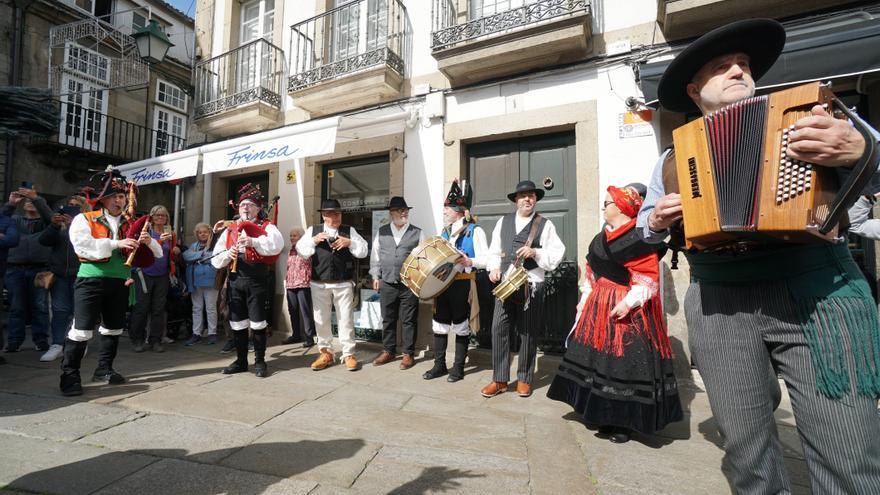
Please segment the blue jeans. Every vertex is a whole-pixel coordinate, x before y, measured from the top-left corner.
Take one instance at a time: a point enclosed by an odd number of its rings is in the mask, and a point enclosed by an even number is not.
[[[50,290],[51,298],[51,307],[52,313],[51,324],[52,344],[63,345],[73,317],[74,303],[74,283],[77,277],[66,277],[56,276],[55,281]]]
[[[12,348],[18,348],[25,341],[25,327],[27,323],[31,323],[32,340],[35,344],[47,342],[48,319],[47,290],[34,287],[34,279],[37,273],[46,270],[34,267],[9,265],[5,277],[6,288],[11,297],[8,324],[7,347]]]

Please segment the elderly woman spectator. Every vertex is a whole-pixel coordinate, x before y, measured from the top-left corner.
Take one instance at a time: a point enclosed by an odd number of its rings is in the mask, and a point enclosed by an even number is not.
[[[136,300],[131,323],[131,336],[134,352],[143,352],[146,344],[155,352],[164,352],[162,337],[164,333],[166,320],[166,306],[171,277],[175,275],[175,259],[180,253],[175,236],[169,223],[170,216],[167,209],[161,205],[156,205],[150,211],[151,220],[150,235],[159,242],[163,250],[163,257],[155,259],[153,265],[135,270],[134,276]],[[149,336],[145,335],[148,317],[150,322]]]
[[[74,307],[74,284],[80,263],[71,243],[68,230],[71,222],[76,215],[89,210],[87,203],[82,196],[71,196],[61,203],[51,218],[51,224],[42,231],[38,239],[39,243],[50,248],[49,269],[53,278],[49,288],[51,299],[51,317],[50,326],[53,343],[40,359],[45,362],[52,361],[60,357],[65,339],[70,326]]]
[[[310,259],[300,256],[296,250],[296,244],[305,232],[301,227],[293,227],[289,233],[291,248],[287,259],[285,283],[287,302],[292,331],[291,336],[284,340],[282,344],[289,344],[302,342],[304,347],[312,347],[315,343],[316,334],[313,316],[313,310],[310,286],[312,268]]]
[[[191,346],[202,340],[205,323],[203,316],[206,312],[207,326],[207,344],[215,344],[217,340],[217,308],[218,290],[215,285],[216,270],[210,262],[211,254],[213,250],[214,239],[211,227],[205,223],[198,223],[193,230],[197,240],[184,252],[182,256],[186,264],[186,284],[191,296],[192,304],[192,335],[184,345]]]

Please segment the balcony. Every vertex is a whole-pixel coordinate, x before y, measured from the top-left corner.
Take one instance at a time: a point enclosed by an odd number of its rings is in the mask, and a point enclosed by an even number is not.
[[[79,95],[73,95],[70,100],[54,102],[59,110],[60,120],[57,133],[51,136],[27,138],[26,144],[29,148],[41,153],[52,151],[66,158],[60,162],[83,162],[98,161],[88,166],[106,166],[106,162],[121,163],[137,161],[185,149],[186,139],[164,132],[151,129],[135,123],[114,117],[78,104],[73,101]]]
[[[433,0],[432,17],[433,28],[431,44],[432,54],[438,62],[439,68],[450,80],[454,86],[458,86],[584,59],[590,53],[591,25],[590,0]]]
[[[329,114],[399,98],[401,94],[401,86],[405,73],[405,58],[408,30],[406,9],[400,0],[359,0],[344,5],[292,26],[290,54],[290,76],[288,80],[288,90],[297,106],[316,116]]]
[[[814,11],[855,3],[859,0],[802,0],[795,2],[787,0],[767,0],[760,2],[746,2],[739,0],[658,0],[657,19],[667,40],[672,40],[695,37],[715,28],[736,20],[758,17],[775,18],[783,18]]]
[[[195,67],[195,99],[194,118],[197,125],[202,132],[222,137],[279,126],[282,108],[281,94],[284,71],[284,55],[282,50],[265,39],[260,38],[199,64]]]

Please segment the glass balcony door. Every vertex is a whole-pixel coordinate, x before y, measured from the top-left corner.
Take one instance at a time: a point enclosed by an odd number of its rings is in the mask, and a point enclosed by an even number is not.
[[[262,38],[272,43],[274,24],[274,0],[252,0],[241,5],[241,15],[240,46],[249,45],[238,52],[238,72],[236,93],[262,86],[268,86],[263,83],[269,79],[272,65],[270,58],[272,50],[268,50],[265,44],[252,42]]]
[[[104,152],[106,127],[107,97],[107,90],[87,80],[64,74],[62,82],[67,94],[61,96],[61,119],[59,131],[59,142],[97,152]]]

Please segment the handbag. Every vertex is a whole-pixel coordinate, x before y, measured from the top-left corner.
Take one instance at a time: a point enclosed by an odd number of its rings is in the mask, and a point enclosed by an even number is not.
[[[56,275],[50,271],[45,271],[36,273],[34,280],[34,286],[37,288],[43,288],[47,290],[50,290],[56,279]]]

